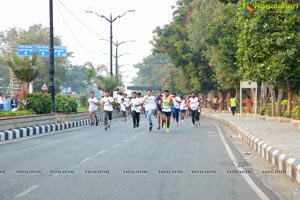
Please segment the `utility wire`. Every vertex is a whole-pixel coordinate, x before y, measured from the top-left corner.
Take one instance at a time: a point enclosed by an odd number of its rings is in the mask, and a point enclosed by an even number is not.
[[[73,32],[69,25],[68,24],[61,10],[58,5],[59,4],[56,4],[60,14],[63,20],[71,34],[77,43],[86,51],[90,53],[94,53],[98,51],[92,51],[86,48],[80,41]],[[61,1],[59,0],[58,0],[59,2]]]
[[[62,0],[58,0],[61,5],[75,18],[78,22],[86,28],[97,36],[97,37],[104,38],[104,37],[93,30],[89,27],[83,22],[69,9],[60,1]]]

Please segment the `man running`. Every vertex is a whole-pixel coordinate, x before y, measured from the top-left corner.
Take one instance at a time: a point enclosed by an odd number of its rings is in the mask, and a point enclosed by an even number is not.
[[[133,121],[133,128],[137,128],[139,127],[140,115],[142,102],[141,102],[140,98],[137,98],[137,93],[135,92],[132,93],[132,98],[130,102],[131,110]]]
[[[155,98],[156,97],[152,96],[152,91],[153,90],[149,89],[147,90],[147,94],[143,99],[142,103],[145,107],[145,112],[147,116],[149,124],[149,130],[151,133],[153,125],[152,120],[152,116],[155,106]]]
[[[173,105],[175,105],[171,108],[173,108],[173,120],[177,121],[176,122],[177,127],[179,123],[179,114],[181,99],[176,93],[173,93]]]
[[[188,107],[189,107],[191,111],[193,127],[201,125],[199,123],[199,114],[200,114],[198,110],[199,109],[201,109],[200,104],[198,97],[195,96],[195,93],[192,93],[191,98],[189,100]]]
[[[161,121],[162,109],[161,105],[162,99],[161,101],[162,97],[162,91],[160,90],[158,90],[158,94],[156,98],[155,102],[157,106],[157,114],[158,124],[158,128],[156,129],[160,130],[160,126],[162,122]]]
[[[163,128],[166,128],[166,132],[169,133],[170,131],[169,127],[170,127],[171,108],[172,104],[173,104],[173,100],[171,96],[169,96],[169,91],[167,90],[165,90],[164,95],[162,98],[162,115],[163,113],[162,118]]]
[[[107,130],[107,128],[110,128],[112,117],[113,107],[114,103],[114,99],[111,97],[110,96],[110,92],[111,91],[107,90],[106,89],[104,97],[101,100],[102,110],[104,110],[104,120],[105,130]],[[108,121],[109,119],[109,123]]]
[[[98,126],[99,120],[96,114],[96,113],[98,109],[99,102],[95,96],[94,92],[90,92],[90,96],[88,100],[87,105],[89,111],[89,115],[91,123],[91,125],[95,125],[94,124],[93,116],[95,118],[95,122],[96,126]]]

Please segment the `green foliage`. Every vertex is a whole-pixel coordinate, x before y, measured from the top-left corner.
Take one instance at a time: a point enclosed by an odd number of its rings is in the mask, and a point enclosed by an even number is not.
[[[85,107],[87,104],[88,95],[86,94],[81,94],[79,97],[80,108],[81,107]]]
[[[36,93],[31,93],[33,94],[28,93],[27,96],[27,109],[32,110],[37,114],[43,114],[50,113],[52,110],[52,104],[51,95],[50,95],[46,93],[45,94],[40,92]]]
[[[281,106],[287,106],[288,104],[288,100],[284,99],[286,100],[282,100],[281,102]]]
[[[73,98],[69,96],[63,95],[57,95],[56,98],[55,102],[56,112],[61,113],[66,113],[77,112],[78,103],[77,103],[76,99]]]
[[[0,118],[3,117],[8,117],[21,116],[28,115],[32,115],[37,114],[32,110],[23,110],[19,111],[13,111],[15,112],[9,111],[0,112]]]
[[[300,70],[300,31],[300,18],[299,14],[292,14],[288,12],[280,11],[272,12],[261,9],[256,9],[254,13],[249,13],[238,17],[238,21],[237,23],[239,32],[238,37],[238,45],[237,58],[240,69],[240,75],[246,80],[250,79],[256,81],[264,81],[269,84],[281,88],[286,89],[290,88],[294,92],[299,91],[300,81],[299,82]],[[271,4],[280,4],[284,2],[279,0],[274,0]],[[269,0],[265,0],[258,2],[261,4],[270,4]],[[257,3],[255,0],[251,0],[247,2],[248,4]],[[241,8],[243,3],[238,3]]]
[[[299,119],[299,111],[298,107],[300,106],[294,106],[292,110],[292,118],[295,119]]]

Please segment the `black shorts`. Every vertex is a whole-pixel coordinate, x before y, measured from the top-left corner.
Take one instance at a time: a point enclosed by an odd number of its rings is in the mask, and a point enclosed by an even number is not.
[[[168,117],[170,117],[172,113],[173,112],[162,112],[162,114]]]

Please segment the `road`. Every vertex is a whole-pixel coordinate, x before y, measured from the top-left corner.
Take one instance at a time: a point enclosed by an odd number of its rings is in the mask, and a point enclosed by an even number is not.
[[[105,132],[103,125],[97,127],[93,126],[62,131],[50,135],[0,144],[0,200],[18,199],[31,200],[52,200],[56,199],[63,200],[77,199],[130,200],[166,200],[231,199],[244,199],[248,200],[265,199],[278,199],[274,192],[263,184],[251,171],[251,167],[228,138],[226,132],[223,128],[211,121],[202,120],[200,127],[193,129],[189,118],[178,126],[171,124],[171,133],[167,134],[162,130],[148,131],[147,121],[143,118],[140,127],[133,129],[131,120],[122,123],[119,119],[113,122],[111,128]]]

